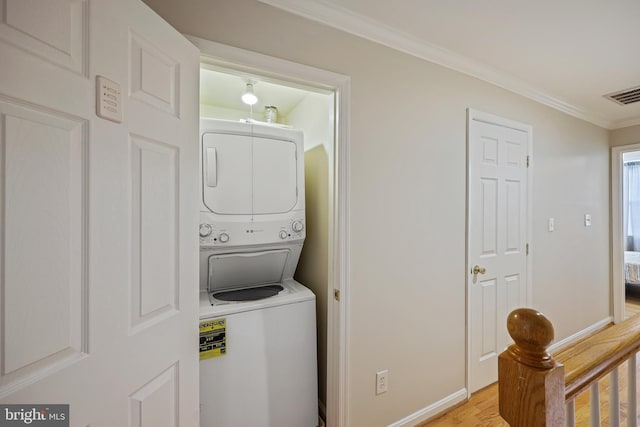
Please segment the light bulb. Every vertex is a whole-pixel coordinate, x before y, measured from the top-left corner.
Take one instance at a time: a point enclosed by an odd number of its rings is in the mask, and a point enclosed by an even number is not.
[[[256,95],[254,94],[253,90],[253,86],[251,83],[247,83],[245,92],[242,96],[241,98],[244,103],[249,105],[253,105],[257,103],[258,99]]]

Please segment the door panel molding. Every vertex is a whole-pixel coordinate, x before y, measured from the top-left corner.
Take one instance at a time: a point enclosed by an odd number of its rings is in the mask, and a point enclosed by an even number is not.
[[[180,187],[179,166],[180,147],[131,134],[130,139],[132,206],[131,261],[132,273],[131,284],[131,312],[130,335],[172,316],[179,310],[179,288],[180,280],[179,249],[180,233],[178,192]],[[152,218],[144,217],[147,212],[153,212]]]
[[[61,2],[42,2],[31,0],[0,0],[0,38],[20,49],[53,64],[66,68],[88,78],[88,49],[89,45],[88,34],[89,9],[88,0],[68,1],[66,5]],[[31,10],[38,9],[41,15],[47,17],[46,22],[33,20]]]
[[[3,160],[0,165],[0,182],[6,183],[0,193],[0,272],[3,279],[0,285],[0,369],[0,398],[12,393],[16,389],[38,381],[46,376],[83,358],[88,351],[87,336],[86,277],[87,171],[88,121],[63,113],[0,96],[0,156]],[[41,332],[50,322],[54,318],[64,327],[53,330],[40,339]],[[24,340],[25,335],[34,339]]]
[[[166,370],[157,375],[136,391],[129,396],[131,409],[130,410],[131,417],[129,426],[133,427],[158,427],[162,426],[171,427],[177,427],[180,425],[179,414],[180,405],[179,380],[179,364],[177,362]]]
[[[163,52],[155,45],[146,40],[130,28],[129,33],[129,52],[130,96],[168,114],[180,118],[179,108],[180,104],[179,94],[180,84],[180,64],[168,55]]]

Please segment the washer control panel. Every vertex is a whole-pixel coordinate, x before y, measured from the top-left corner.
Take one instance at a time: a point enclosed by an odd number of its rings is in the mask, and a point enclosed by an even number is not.
[[[306,236],[305,219],[301,216],[284,221],[240,223],[226,222],[201,222],[199,226],[200,247],[232,246],[255,244],[264,244],[276,242],[294,241],[303,240]],[[206,221],[206,218],[201,217],[201,221]]]

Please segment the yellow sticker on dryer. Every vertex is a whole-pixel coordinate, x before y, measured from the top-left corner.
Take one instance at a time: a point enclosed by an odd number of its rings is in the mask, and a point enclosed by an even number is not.
[[[221,356],[226,354],[226,318],[219,318],[200,322],[199,330],[200,342],[200,360]]]

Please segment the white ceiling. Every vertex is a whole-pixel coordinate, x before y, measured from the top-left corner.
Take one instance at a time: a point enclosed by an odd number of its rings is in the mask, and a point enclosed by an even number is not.
[[[636,0],[454,0],[259,0],[266,3],[480,78],[601,126],[612,129],[640,124],[640,102],[622,107],[602,96],[613,92],[640,86],[640,1]]]

